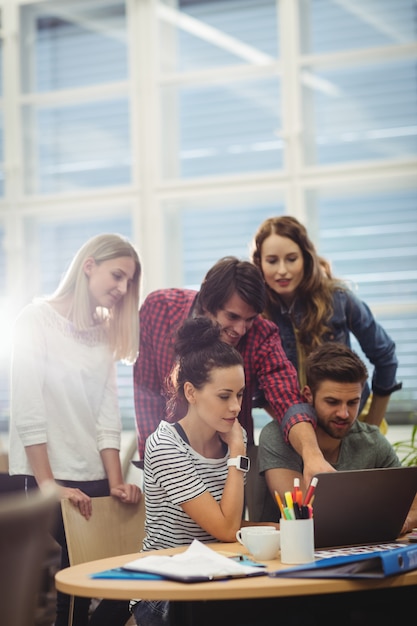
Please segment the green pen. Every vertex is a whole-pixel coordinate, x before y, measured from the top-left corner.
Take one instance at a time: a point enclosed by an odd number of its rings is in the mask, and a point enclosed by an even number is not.
[[[288,507],[284,507],[284,511],[285,519],[288,520],[294,520],[293,513],[292,515],[292,510]]]

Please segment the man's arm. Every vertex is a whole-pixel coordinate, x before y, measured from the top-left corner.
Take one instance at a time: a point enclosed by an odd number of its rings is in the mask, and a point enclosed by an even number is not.
[[[310,483],[313,476],[320,472],[335,472],[335,468],[326,461],[318,445],[317,438],[312,425],[307,422],[298,422],[293,425],[289,431],[289,442],[302,458],[304,463],[303,476],[305,490]]]
[[[380,426],[382,421],[384,417],[389,403],[390,395],[383,396],[379,396],[373,392],[371,402],[368,413],[365,417],[365,422],[372,425]]]
[[[343,310],[339,313],[348,320],[349,331],[353,333],[370,363],[374,364],[374,370],[372,378],[372,388],[373,394],[370,409],[364,421],[370,424],[380,426],[386,412],[391,394],[402,388],[402,383],[395,380],[398,366],[398,360],[395,349],[395,343],[385,330],[375,319],[368,305],[350,291],[339,292],[335,301],[336,305]]]
[[[303,474],[290,469],[278,468],[274,468],[266,471],[265,474],[265,479],[269,490],[274,500],[275,500],[275,491],[279,494],[282,500],[287,491],[292,492],[294,484],[294,478],[298,478],[301,486],[303,478]]]
[[[256,351],[255,363],[259,386],[263,391],[272,414],[281,426],[285,441],[290,443],[302,458],[304,465],[303,475],[305,487],[309,484],[313,476],[320,472],[336,471],[324,458],[318,445],[315,432],[316,418],[314,411],[308,403],[304,403],[299,390],[297,372],[283,350],[278,329],[274,323],[259,318],[254,325],[253,330],[259,334],[260,344]]]
[[[258,464],[260,473],[264,475],[269,491],[274,499],[274,492],[277,491],[282,499],[286,491],[292,491],[294,484],[294,478],[299,478],[302,491],[305,492],[308,486],[310,481],[303,483],[303,460],[300,454],[289,444],[284,440],[284,436],[277,422],[271,421],[262,429],[259,437]],[[332,471],[335,469],[330,466]]]
[[[160,314],[154,309],[148,296],[140,310],[140,333],[139,354],[133,369],[133,378],[136,424],[138,439],[139,458],[143,459],[146,439],[157,427],[160,421],[165,416],[165,400],[162,394],[163,381],[159,377],[157,361],[157,346],[159,341],[160,350],[164,349],[164,343],[154,323],[154,316]]]

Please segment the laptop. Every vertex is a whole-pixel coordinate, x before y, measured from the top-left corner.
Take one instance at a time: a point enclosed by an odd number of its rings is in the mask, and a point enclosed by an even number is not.
[[[315,549],[391,542],[396,541],[417,491],[417,467],[386,468],[342,471],[317,474],[318,482],[315,491],[313,504]]]

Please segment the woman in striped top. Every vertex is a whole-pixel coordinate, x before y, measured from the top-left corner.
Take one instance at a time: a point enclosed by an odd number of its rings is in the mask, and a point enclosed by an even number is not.
[[[220,327],[206,317],[188,318],[178,331],[175,347],[177,358],[170,381],[171,402],[186,402],[186,413],[175,425],[163,420],[154,433],[147,438],[144,461],[144,489],[146,505],[146,534],[143,546],[144,551],[191,544],[194,538],[204,542],[235,542],[235,532],[241,527],[244,504],[245,471],[233,464],[238,457],[239,464],[245,463],[246,445],[246,433],[238,421],[245,383],[242,357],[237,350],[220,339]],[[168,623],[168,601],[139,601],[132,609],[138,625],[160,625]]]

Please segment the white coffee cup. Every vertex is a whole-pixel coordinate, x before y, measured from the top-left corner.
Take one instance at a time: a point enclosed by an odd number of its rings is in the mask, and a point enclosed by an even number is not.
[[[251,554],[255,559],[263,561],[277,558],[280,547],[280,531],[273,529],[272,532],[264,530],[260,532],[250,531],[247,533],[245,539],[247,543],[247,548]]]
[[[270,532],[276,530],[274,526],[266,526],[259,525],[255,526],[245,526],[239,529],[236,533],[236,540],[240,543],[248,549],[249,549],[246,540],[247,533],[250,531],[257,532]]]

